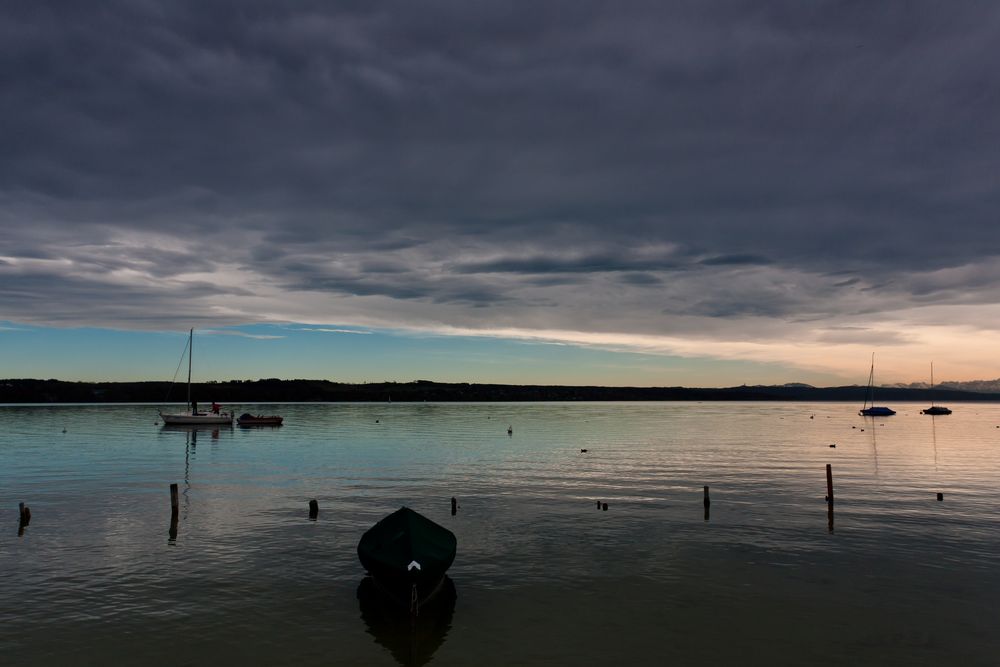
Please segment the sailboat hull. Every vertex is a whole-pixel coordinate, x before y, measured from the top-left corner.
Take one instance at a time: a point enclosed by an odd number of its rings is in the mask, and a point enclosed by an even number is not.
[[[874,406],[872,407],[863,409],[859,411],[859,415],[864,416],[888,416],[895,415],[897,412],[887,407]]]
[[[232,425],[233,421],[233,416],[227,413],[219,414],[169,414],[159,413],[164,424],[196,425],[200,424],[217,425]]]

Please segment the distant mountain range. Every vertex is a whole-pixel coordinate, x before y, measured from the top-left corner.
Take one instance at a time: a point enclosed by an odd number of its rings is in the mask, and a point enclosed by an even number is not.
[[[863,402],[866,387],[856,385],[822,388],[800,383],[768,386],[762,385],[721,388],[651,387],[626,387],[444,383],[426,381],[355,384],[315,380],[262,379],[255,381],[236,380],[192,384],[192,397],[207,406],[211,401],[230,403],[271,402],[389,402],[594,401],[816,401]],[[56,380],[0,379],[0,403],[79,403],[130,402],[153,403],[184,402],[185,387],[167,382],[67,382]],[[935,385],[933,392],[921,383],[878,387],[877,396],[879,403],[897,401],[1000,401],[1000,380]]]
[[[934,386],[935,390],[940,389],[951,389],[959,391],[982,393],[1000,393],[1000,378],[995,380],[955,381],[936,382]],[[921,382],[916,383],[902,384],[891,385],[900,388],[920,389],[930,388],[929,383]]]

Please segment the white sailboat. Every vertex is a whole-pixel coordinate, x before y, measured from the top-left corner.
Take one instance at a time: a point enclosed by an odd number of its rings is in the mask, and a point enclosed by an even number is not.
[[[189,330],[188,357],[189,363],[187,385],[187,410],[183,413],[165,413],[161,410],[159,414],[165,425],[232,425],[234,417],[232,413],[213,410],[212,412],[199,412],[196,403],[191,401],[191,376],[193,361],[193,329]]]

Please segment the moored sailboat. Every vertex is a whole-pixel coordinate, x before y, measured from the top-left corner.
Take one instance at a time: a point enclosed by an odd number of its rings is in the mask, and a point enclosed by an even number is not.
[[[234,415],[230,412],[222,412],[214,402],[212,412],[202,412],[198,410],[197,403],[191,400],[191,376],[193,361],[193,328],[189,332],[189,338],[187,350],[188,354],[187,403],[187,411],[182,413],[165,413],[161,410],[159,414],[165,425],[232,425]]]
[[[952,413],[952,410],[943,406],[935,406],[932,396],[931,407],[921,411],[921,414],[930,415],[947,415]],[[931,381],[930,388],[932,392],[934,387],[933,370],[933,361],[931,364]]]
[[[872,360],[865,401],[862,408],[858,414],[862,416],[887,416],[896,415],[895,411],[887,407],[874,405],[874,353],[872,353]]]

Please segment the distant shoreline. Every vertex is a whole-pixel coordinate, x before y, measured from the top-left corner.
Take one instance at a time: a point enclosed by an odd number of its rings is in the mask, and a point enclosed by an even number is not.
[[[745,386],[722,388],[571,386],[563,385],[521,385],[449,383],[426,381],[354,384],[317,380],[294,380],[265,379],[253,381],[231,381],[196,383],[192,385],[192,396],[197,402],[246,403],[277,402],[307,403],[312,402],[560,402],[587,401],[708,401],[863,402],[865,388],[857,385],[821,388],[805,385]],[[186,388],[181,384],[157,381],[139,382],[69,382],[57,380],[0,379],[0,403],[146,403],[155,404],[185,402]],[[876,396],[878,403],[898,401],[915,402],[1000,402],[1000,393],[984,393],[945,389],[927,389],[877,387]]]

